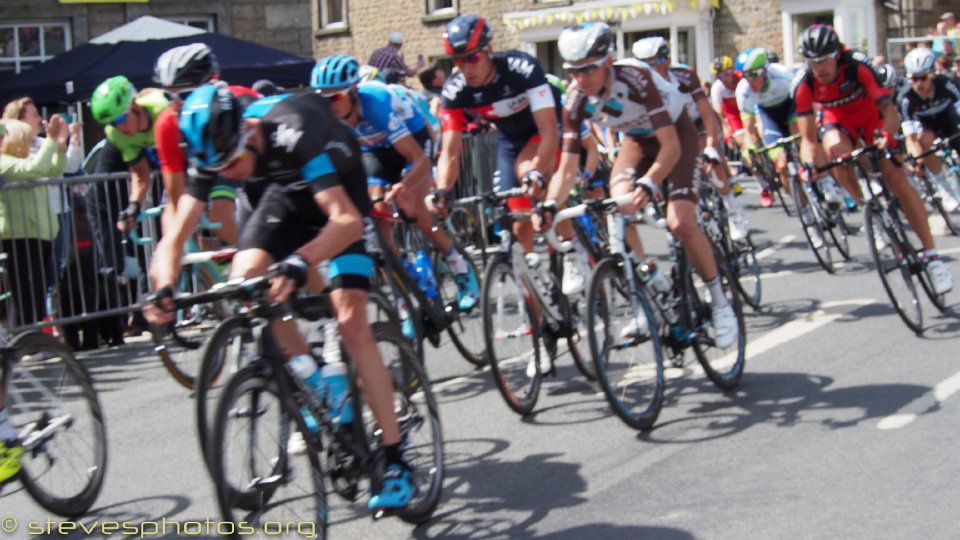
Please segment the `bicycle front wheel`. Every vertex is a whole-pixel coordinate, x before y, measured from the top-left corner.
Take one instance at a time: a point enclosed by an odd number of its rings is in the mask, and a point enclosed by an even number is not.
[[[88,372],[62,343],[52,337],[39,332],[30,332],[17,336],[11,344],[15,357],[6,375],[5,402],[12,422],[24,447],[20,478],[28,493],[44,508],[61,516],[74,517],[85,513],[94,503],[102,487],[107,461],[107,442],[102,409]]]
[[[919,335],[923,330],[923,315],[916,288],[909,266],[908,257],[897,233],[884,225],[881,212],[886,211],[875,204],[868,204],[865,208],[865,225],[869,247],[883,286],[894,308],[907,327]]]
[[[849,244],[849,229],[843,217],[843,209],[839,208],[828,211],[830,221],[828,229],[832,242],[842,257],[847,261],[851,260],[851,254]]]
[[[749,236],[742,240],[732,242],[731,253],[731,272],[735,276],[737,288],[744,302],[756,311],[760,309],[762,296],[761,269],[759,262],[756,256],[756,249]]]
[[[242,369],[226,386],[217,411],[211,448],[211,459],[219,506],[224,520],[236,524],[242,523],[259,531],[267,523],[287,523],[310,524],[317,538],[326,538],[328,511],[326,493],[314,435],[306,426],[302,417],[289,396],[280,396],[277,384],[265,366],[257,364]],[[290,436],[299,432],[305,445],[305,452],[292,452],[289,446]],[[242,538],[239,534],[230,537]]]
[[[709,298],[709,292],[704,282],[699,276],[694,279],[688,269],[687,306],[692,320],[696,322],[696,329],[693,345],[696,356],[707,376],[716,386],[724,390],[729,390],[737,387],[744,373],[745,361],[746,333],[742,304],[724,255],[715,249],[714,254],[723,292],[727,303],[732,307],[737,320],[738,336],[731,346],[726,348],[719,348],[715,341],[715,330],[713,325],[711,305],[716,301]]]
[[[799,178],[794,176],[791,181],[794,196],[793,198],[796,211],[804,233],[817,260],[823,269],[832,274],[834,270],[831,252],[826,240],[824,230],[811,207],[815,202],[810,200]],[[803,208],[806,201],[807,208]]]
[[[454,345],[464,358],[471,364],[477,367],[482,367],[486,363],[484,354],[485,342],[482,334],[483,324],[479,298],[476,299],[474,305],[466,309],[460,309],[459,304],[458,286],[456,282],[457,277],[442,256],[438,252],[435,263],[435,273],[437,277],[438,289],[443,305],[448,309],[453,319],[447,331]],[[478,292],[481,285],[478,270],[472,258],[458,245],[454,244],[455,249],[459,250],[468,268],[468,277],[477,280]]]
[[[645,430],[653,427],[662,407],[665,386],[662,353],[654,317],[645,295],[637,289],[632,302],[624,274],[627,267],[620,258],[605,258],[594,268],[587,286],[587,328],[595,373],[606,398],[614,412],[629,426],[635,429]],[[631,325],[635,328],[647,328],[646,332],[628,329]]]
[[[538,398],[542,377],[540,364],[542,355],[548,352],[540,350],[539,326],[535,318],[529,293],[513,273],[510,261],[506,254],[499,254],[490,261],[484,280],[481,298],[481,306],[483,322],[483,334],[486,341],[487,358],[496,383],[508,406],[519,414],[527,414],[532,411]]]

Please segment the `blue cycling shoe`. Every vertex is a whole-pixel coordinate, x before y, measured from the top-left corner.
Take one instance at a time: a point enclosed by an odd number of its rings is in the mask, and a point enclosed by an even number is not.
[[[387,513],[403,509],[411,502],[416,493],[416,487],[412,480],[412,471],[406,466],[402,464],[390,464],[385,471],[380,492],[373,495],[368,503],[368,510],[377,513]]]
[[[464,273],[455,275],[454,279],[457,286],[457,291],[458,308],[462,311],[469,311],[475,307],[479,299],[480,294],[479,285],[475,274],[471,270]]]

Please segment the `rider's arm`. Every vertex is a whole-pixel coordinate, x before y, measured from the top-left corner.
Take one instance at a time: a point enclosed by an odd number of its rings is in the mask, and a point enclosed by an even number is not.
[[[313,199],[329,219],[316,237],[295,251],[312,264],[331,259],[362,238],[364,224],[361,214],[349,197],[345,189],[341,184],[314,192]]]
[[[130,178],[130,188],[129,201],[143,204],[149,190],[151,183],[151,171],[149,163],[146,157],[142,157],[134,163],[129,164]]]
[[[409,172],[400,180],[406,189],[417,191],[424,188],[428,181],[428,177],[431,167],[430,161],[424,153],[422,148],[412,135],[407,135],[393,143],[395,150],[402,155],[411,166]]]
[[[460,173],[463,136],[463,132],[466,124],[463,109],[456,109],[448,106],[443,110],[442,121],[442,152],[438,161],[438,168],[436,182],[438,190],[448,190],[452,189]]]
[[[722,138],[721,135],[719,119],[709,105],[707,99],[703,98],[695,101],[699,113],[703,121],[706,132],[706,146],[715,148],[719,150],[719,146],[718,142]]]
[[[164,231],[163,237],[157,245],[150,268],[153,289],[157,290],[175,283],[179,274],[181,265],[180,261],[183,256],[183,246],[198,225],[206,207],[206,203],[186,193],[182,198],[178,207],[170,231]]]
[[[759,146],[762,146],[762,140],[759,134],[756,116],[752,114],[741,114],[741,118],[743,122],[745,132],[748,144]]]
[[[558,130],[555,110],[551,107],[537,110],[533,112],[533,117],[537,127],[541,139],[537,149],[537,154],[533,161],[533,167],[542,173],[546,176],[551,175],[554,169],[556,152],[559,145],[559,130]]]
[[[677,130],[673,124],[669,124],[656,129],[654,134],[659,144],[660,148],[652,165],[646,172],[644,176],[651,178],[655,183],[661,186],[679,160],[681,155],[681,146]]]
[[[569,90],[567,103],[561,111],[563,142],[558,171],[548,186],[546,200],[554,199],[560,204],[566,200],[570,190],[576,182],[577,170],[579,165],[580,153],[582,147],[581,128],[583,121],[583,107],[587,97],[574,86]],[[541,148],[545,147],[541,143]]]
[[[811,86],[805,82],[806,72],[802,71],[796,78],[797,83],[793,85],[792,92],[797,118],[797,126],[800,137],[800,158],[802,163],[815,163],[820,166],[826,163],[826,156],[821,145],[818,140],[818,128],[814,110],[814,105]],[[803,70],[809,69],[804,66]]]

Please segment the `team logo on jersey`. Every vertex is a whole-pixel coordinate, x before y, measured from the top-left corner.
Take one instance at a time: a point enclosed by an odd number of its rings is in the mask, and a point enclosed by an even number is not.
[[[524,76],[525,77],[529,77],[534,69],[535,65],[527,59],[518,57],[511,58],[508,58],[508,69]]]
[[[285,123],[281,123],[276,130],[271,136],[273,145],[276,147],[283,147],[288,153],[292,153],[295,146],[296,146],[303,134],[303,131],[288,127]]]
[[[453,101],[456,97],[466,84],[465,80],[461,77],[458,77],[449,79],[443,88],[442,94],[444,98]]]
[[[474,95],[474,101],[478,101],[477,102],[481,101],[483,96],[483,92],[481,91],[476,91],[478,92],[474,92],[473,97]]]

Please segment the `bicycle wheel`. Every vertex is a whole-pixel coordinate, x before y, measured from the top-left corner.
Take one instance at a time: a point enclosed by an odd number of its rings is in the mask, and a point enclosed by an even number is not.
[[[453,343],[462,356],[471,364],[479,368],[486,364],[484,352],[485,346],[484,339],[482,334],[483,324],[479,299],[472,308],[465,310],[459,309],[457,297],[457,286],[454,273],[441,255],[436,253],[434,265],[438,291],[443,305],[448,309],[453,318],[452,322],[447,331]],[[477,279],[477,283],[482,287],[482,281],[472,258],[458,245],[453,246],[460,252],[468,266],[470,274]]]
[[[107,463],[107,443],[102,409],[89,374],[67,347],[52,337],[36,331],[18,335],[10,345],[15,357],[5,377],[6,408],[24,446],[20,478],[25,488],[38,504],[58,515],[72,518],[85,513],[94,503],[102,487]]]
[[[445,469],[443,457],[443,439],[437,404],[428,378],[422,366],[417,362],[409,345],[401,336],[397,327],[382,323],[372,325],[373,333],[384,362],[390,370],[394,388],[394,405],[404,443],[403,450],[405,458],[413,470],[413,481],[417,487],[417,495],[398,516],[406,522],[418,524],[430,519],[440,500]],[[377,440],[378,428],[374,426],[370,432],[370,440]],[[372,422],[372,413],[365,409],[363,418]]]
[[[645,295],[638,290],[635,297],[650,328],[647,336],[623,337],[622,332],[637,316],[628,293],[624,273],[626,267],[620,258],[604,258],[593,270],[587,286],[587,324],[589,341],[595,373],[606,398],[614,412],[629,426],[635,429],[645,430],[653,427],[662,407],[665,386],[662,353],[654,316]]]
[[[532,310],[530,294],[514,275],[507,254],[499,254],[492,258],[486,272],[481,297],[481,307],[487,356],[496,383],[508,406],[519,414],[527,414],[532,411],[538,398],[542,377],[540,365],[540,355],[546,353],[540,350],[540,329]]]
[[[220,321],[224,320],[230,311],[225,301],[206,304],[199,304],[188,309],[178,310],[176,320],[166,327],[151,327],[155,350],[163,364],[176,381],[187,389],[194,389],[202,358],[200,350]],[[181,284],[181,289],[187,292],[201,292],[209,289],[212,283],[207,280],[204,273],[198,271],[193,273],[185,271],[182,278],[186,278],[191,285]],[[197,279],[188,278],[193,274]]]
[[[846,224],[843,215],[843,209],[836,209],[828,210],[828,214],[829,224],[828,231],[832,241],[837,250],[844,259],[848,261],[852,259],[849,244],[849,229]]]
[[[920,188],[921,195],[927,202],[940,216],[944,221],[949,231],[954,235],[960,235],[960,222],[958,222],[956,216],[946,210],[943,199],[940,192],[932,182],[925,176],[917,179],[917,184]]]
[[[751,238],[747,236],[744,240],[732,242],[732,249],[730,261],[731,265],[731,272],[736,278],[736,285],[744,302],[755,310],[760,310],[762,294],[761,268],[756,255],[756,250]]]
[[[816,218],[812,208],[808,208],[806,215],[803,211],[803,203],[802,199],[809,198],[804,190],[801,181],[795,175],[791,180],[794,196],[794,203],[803,231],[818,262],[828,273],[834,273],[832,257],[826,239],[822,225]],[[816,204],[812,201],[808,201],[809,205]],[[804,197],[799,196],[802,193]]]
[[[462,247],[464,252],[470,256],[475,262],[479,262],[482,270],[487,261],[487,255],[480,225],[472,211],[464,207],[456,207],[451,209],[447,221],[447,229],[456,243]]]
[[[724,390],[730,390],[738,385],[744,373],[745,361],[746,333],[742,303],[724,255],[715,249],[714,254],[724,294],[727,301],[732,307],[737,319],[738,337],[733,345],[725,349],[718,348],[714,341],[715,336],[712,320],[711,304],[708,291],[703,280],[687,269],[686,305],[692,321],[695,321],[695,332],[693,346],[697,358],[709,379],[718,387]]]
[[[923,332],[923,315],[915,284],[898,234],[884,225],[881,212],[886,211],[874,202],[866,205],[864,218],[868,244],[883,286],[894,308],[907,327],[919,334]]]
[[[401,280],[395,274],[388,272],[385,268],[381,268],[376,272],[372,286],[379,291],[380,295],[390,300],[396,311],[399,323],[403,331],[403,336],[409,340],[422,364],[425,358],[424,344],[425,334],[423,323],[423,315],[419,308],[413,303],[410,293],[403,285]]]
[[[558,284],[554,288],[555,301],[564,319],[560,334],[565,337],[572,358],[576,367],[590,381],[596,380],[596,373],[593,364],[586,355],[588,327],[587,316],[588,310],[586,282],[583,291],[572,295],[563,295]],[[556,273],[559,283],[562,283],[563,272],[567,270],[560,264],[561,271]],[[548,327],[545,331],[550,331]]]
[[[297,406],[289,396],[280,396],[277,384],[268,368],[259,363],[245,367],[227,384],[217,410],[211,449],[213,476],[217,489],[218,504],[224,521],[259,529],[268,523],[293,523],[315,529],[308,532],[325,539],[328,511],[326,495],[314,434],[307,428]],[[298,430],[302,436],[307,451],[295,453],[287,450],[290,436]],[[243,538],[238,534],[229,537]]]
[[[196,387],[196,415],[198,439],[205,462],[212,473],[211,460],[207,451],[211,441],[217,403],[222,395],[223,385],[217,383],[225,367],[231,376],[253,361],[256,353],[251,321],[248,317],[234,316],[223,321],[213,332],[205,345],[201,354],[202,359]]]

